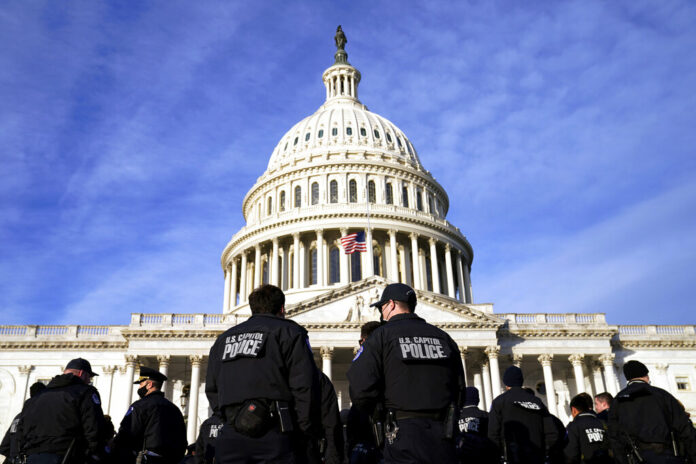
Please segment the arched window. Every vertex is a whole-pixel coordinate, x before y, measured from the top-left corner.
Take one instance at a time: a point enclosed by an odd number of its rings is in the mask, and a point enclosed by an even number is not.
[[[349,125],[349,127],[346,127],[346,135],[351,136],[352,134],[352,129]]]
[[[311,186],[311,204],[316,206],[319,202],[319,185],[317,182],[313,182]]]
[[[376,129],[374,129],[373,134],[374,132],[374,136],[377,140],[378,139],[380,138],[380,134],[378,130]]]
[[[300,207],[301,205],[301,188],[300,186],[296,186],[295,189],[295,202],[294,206],[296,207]]]
[[[362,272],[361,269],[361,253],[356,252],[349,255],[350,256],[351,278],[351,282],[355,282],[360,280]]]
[[[402,188],[402,205],[405,207],[409,207],[408,188],[408,187],[405,183]]]
[[[397,136],[397,142],[399,147],[403,147],[402,146],[401,138]]]
[[[373,247],[373,264],[374,274],[379,276],[383,276],[383,255],[381,247],[378,244]]]
[[[376,202],[376,190],[374,181],[370,180],[369,182],[368,180],[368,200],[371,204]]]
[[[262,268],[262,283],[264,284],[268,284],[269,282],[269,268],[268,261],[263,261]]]
[[[423,211],[423,207],[422,190],[419,188],[417,188],[416,193],[416,206],[418,211]]]
[[[354,203],[358,202],[357,193],[357,182],[353,179],[349,181],[349,202]]]
[[[360,130],[360,135],[363,137],[367,136],[366,135],[366,129],[363,127],[361,127]]]
[[[431,262],[431,258],[430,256],[426,256],[425,261],[426,261],[425,265],[426,269],[425,268],[426,274],[426,280],[427,290],[429,291],[433,291],[433,279]]]
[[[317,259],[318,255],[316,247],[311,249],[310,256],[310,285],[317,285]]]
[[[293,145],[297,145],[298,139],[298,137],[296,137],[295,136]]]
[[[389,133],[387,131],[386,136],[387,140],[390,144],[392,141],[392,139]]]
[[[338,130],[335,126],[333,129],[332,127],[332,136],[337,136],[338,132]]]
[[[393,204],[393,192],[392,183],[387,181],[385,189],[386,204]]]
[[[267,202],[267,214],[269,217],[272,213],[272,197],[268,197]]]
[[[434,204],[432,195],[428,194],[428,203],[429,211],[431,214],[435,214],[434,208]]]
[[[324,133],[323,129],[320,129],[318,132],[318,138],[323,138]]]
[[[331,180],[329,185],[330,187],[330,203],[338,203],[338,184],[336,180]]]
[[[308,131],[305,135],[305,141],[309,141],[310,137],[310,133]]]
[[[285,192],[284,190],[280,192],[279,208],[280,212],[285,211]]]
[[[333,284],[340,281],[340,253],[339,248],[334,246],[330,249],[329,256],[329,284]]]

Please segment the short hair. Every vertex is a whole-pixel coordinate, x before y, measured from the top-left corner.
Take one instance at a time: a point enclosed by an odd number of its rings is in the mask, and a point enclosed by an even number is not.
[[[151,383],[152,387],[158,390],[161,390],[163,383],[164,382],[149,379]]]
[[[37,395],[46,389],[46,385],[44,383],[40,382],[36,382],[30,386],[30,397],[33,397]]]
[[[594,404],[593,397],[587,393],[586,392],[582,392],[577,395],[577,397],[582,397],[585,399],[587,406],[587,410],[590,411],[594,409]]]
[[[380,327],[381,324],[377,321],[370,321],[362,325],[360,335],[361,339],[367,339],[376,329]]]
[[[280,314],[285,302],[285,296],[283,292],[279,287],[269,284],[265,284],[252,291],[248,298],[249,304],[252,314],[258,314],[269,313],[275,315]]]
[[[609,405],[611,405],[612,402],[614,398],[613,397],[610,393],[606,392],[602,392],[597,394],[594,398]]]
[[[577,410],[581,413],[588,412],[590,409],[587,399],[586,394],[581,393],[573,397],[570,402],[570,407]]]
[[[397,300],[393,300],[397,306],[398,306],[403,309],[405,309],[412,313],[415,312],[416,303],[411,304],[410,302],[401,301]]]

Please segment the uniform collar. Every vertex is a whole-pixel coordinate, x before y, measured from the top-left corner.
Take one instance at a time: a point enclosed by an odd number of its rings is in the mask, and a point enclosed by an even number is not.
[[[261,317],[268,317],[278,319],[284,319],[278,315],[273,314],[269,313],[260,313],[258,314],[252,314],[250,318]]]
[[[404,320],[408,319],[415,320],[423,320],[418,316],[414,313],[401,313],[393,316],[386,322],[388,323],[394,321]]]
[[[577,415],[576,417],[585,416],[596,417],[596,414],[594,412],[590,412],[588,411],[589,412],[584,412]]]

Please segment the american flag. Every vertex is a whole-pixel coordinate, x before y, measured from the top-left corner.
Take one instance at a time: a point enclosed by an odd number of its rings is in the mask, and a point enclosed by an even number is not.
[[[364,231],[360,231],[360,232],[349,234],[341,238],[341,243],[343,247],[346,254],[351,254],[355,252],[366,252],[367,250],[365,239],[365,235]]]

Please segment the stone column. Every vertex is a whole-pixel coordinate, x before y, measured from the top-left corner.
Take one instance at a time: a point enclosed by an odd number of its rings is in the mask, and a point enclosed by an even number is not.
[[[123,409],[127,410],[130,405],[133,401],[133,386],[135,370],[137,366],[138,362],[137,356],[133,355],[125,355],[126,363],[126,383],[127,381],[126,390],[126,407]]]
[[[553,354],[543,354],[538,357],[538,361],[542,364],[547,400],[547,407],[550,413],[557,416],[558,414],[557,408],[556,395],[553,380],[553,375],[551,366],[553,357]]]
[[[399,276],[397,252],[398,252],[397,247],[396,235],[396,231],[392,229],[389,230],[390,250],[390,270],[391,272],[389,277],[392,281],[397,282],[399,281],[398,275]]]
[[[408,254],[406,250],[406,246],[403,246],[399,252],[400,257],[399,264],[399,268],[401,272],[403,283],[413,286],[410,275],[410,268],[408,264]]]
[[[279,284],[278,286],[285,291],[287,288],[287,258],[286,251],[285,247],[279,247],[279,258],[281,263],[282,263],[280,267]]]
[[[170,359],[170,355],[158,355],[157,358],[159,365],[159,370],[163,375],[168,376],[168,370],[171,358]],[[165,395],[166,398],[171,399],[167,392],[168,383],[165,381],[162,386],[162,391]]]
[[[29,388],[29,384],[30,374],[34,366],[30,365],[23,365],[18,367],[19,373],[24,377],[23,382],[22,391],[23,391],[22,398],[24,402],[27,398]]]
[[[299,253],[299,284],[300,288],[304,288],[308,286],[306,278],[306,265],[307,261],[306,256],[306,249],[303,243],[300,243]]]
[[[500,348],[499,346],[488,346],[485,350],[489,360],[491,376],[492,389],[493,395],[491,401],[497,396],[501,393],[501,380],[498,359]]]
[[[256,244],[255,247],[254,272],[252,290],[259,287],[262,282],[262,272],[261,253],[261,249],[260,244]]]
[[[455,290],[453,269],[452,265],[452,261],[451,248],[449,244],[445,244],[445,260],[447,279],[447,293],[450,298],[455,298]]]
[[[279,247],[278,238],[274,237],[272,240],[272,250],[270,267],[269,271],[270,283],[273,285],[280,287],[279,277],[278,272],[278,265]]]
[[[223,310],[223,314],[227,311],[230,305],[230,294],[231,274],[230,270],[226,266],[224,273],[225,278],[224,289]]]
[[[348,256],[345,252],[343,247],[341,245],[339,248],[340,277],[340,281],[342,285],[347,285],[350,281],[350,272],[349,265]],[[341,228],[340,231],[341,237],[347,235],[347,228]]]
[[[247,283],[247,273],[248,269],[247,252],[242,252],[241,264],[240,275],[240,303],[246,302],[248,294],[247,291],[248,284]]]
[[[608,391],[604,384],[604,381],[602,375],[602,364],[598,361],[594,360],[592,363],[593,382],[595,387],[595,394],[596,394]]]
[[[658,375],[654,375],[654,379],[651,375],[651,380],[653,384],[669,392],[672,392],[672,388],[670,388],[670,384],[668,374],[668,369],[669,365],[665,363],[659,363],[655,365],[655,370]]]
[[[410,233],[411,244],[412,260],[413,282],[413,287],[416,289],[422,289],[422,284],[420,272],[420,263],[419,254],[418,239],[418,235],[414,233]]]
[[[189,443],[193,443],[197,440],[198,412],[198,401],[200,382],[200,368],[203,356],[199,355],[193,355],[189,357],[192,366],[189,397],[189,402],[187,430],[187,439]]]
[[[116,370],[116,366],[104,366],[102,369],[103,374],[104,374],[106,379],[108,379],[105,383],[108,385],[106,393],[103,389],[100,393],[102,402],[104,414],[110,415],[110,410],[112,394],[113,386],[113,375]]]
[[[481,372],[475,371],[473,377],[474,388],[475,386],[479,392],[480,402],[483,410],[488,410],[491,409],[487,407],[485,400],[484,389],[482,381],[482,376]]]
[[[294,247],[293,256],[293,269],[292,288],[299,289],[301,288],[300,281],[300,240],[299,233],[293,233],[293,249]]]
[[[237,305],[237,262],[236,258],[232,260],[231,269],[230,295],[230,303],[226,311],[228,311]]]
[[[465,292],[464,292],[466,299],[465,303],[473,303],[473,293],[470,276],[469,271],[469,267],[467,263],[463,263],[463,272]]]
[[[430,251],[430,259],[432,279],[433,293],[441,293],[440,289],[439,272],[436,243],[435,239],[431,238],[429,239]]]
[[[366,237],[366,245],[367,249],[366,256],[366,265],[363,270],[363,278],[369,277],[375,275],[374,262],[374,255],[372,235],[372,229],[367,226],[365,235]]]
[[[467,378],[467,372],[466,357],[467,351],[468,351],[466,346],[459,346],[460,355],[461,359],[465,382]]]
[[[465,282],[463,274],[463,265],[461,257],[461,252],[457,252],[456,258],[456,262],[458,277],[458,283],[460,291],[459,292],[459,300],[462,302],[466,302],[466,293]]]
[[[574,374],[575,378],[576,388],[576,394],[582,393],[586,391],[585,387],[583,370],[582,368],[584,360],[584,354],[574,354],[569,356],[569,360],[573,367]]]
[[[323,230],[319,229],[320,230],[316,230],[316,252],[317,258],[316,262],[317,270],[317,286],[325,286],[324,279],[324,249]]]
[[[334,351],[334,347],[325,346],[321,346],[320,351],[321,356],[322,360],[322,372],[330,379],[332,379],[332,360]]]
[[[489,366],[488,362],[484,361],[481,366],[481,374],[483,378],[484,395],[485,399],[486,409],[490,409],[493,399]]]
[[[614,365],[615,353],[609,353],[603,355],[599,358],[604,367],[605,384],[608,392],[614,396],[618,393],[616,376],[614,370]]]

